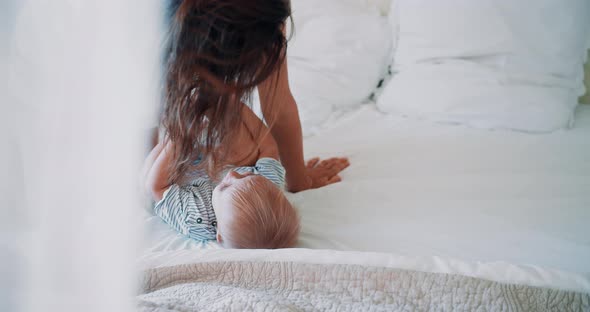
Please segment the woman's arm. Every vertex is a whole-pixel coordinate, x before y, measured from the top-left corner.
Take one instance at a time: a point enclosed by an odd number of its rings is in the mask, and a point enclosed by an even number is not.
[[[286,60],[281,67],[278,77],[273,75],[258,87],[259,91],[262,111],[265,119],[271,128],[271,133],[277,143],[281,161],[287,172],[286,177],[288,191],[297,192],[312,188],[316,188],[340,181],[338,173],[348,166],[348,158],[335,158],[321,161],[314,159],[311,165],[305,166],[303,152],[302,131],[297,106],[289,87],[287,65]]]
[[[301,126],[297,107],[288,85],[288,75],[285,63],[281,68],[279,78],[272,76],[258,87],[260,98],[262,111],[265,119],[271,128],[271,133],[277,143],[279,150],[279,155],[282,163],[286,170],[287,187],[289,191],[296,192],[311,188],[312,181],[306,174],[306,168],[304,162],[302,136]]]

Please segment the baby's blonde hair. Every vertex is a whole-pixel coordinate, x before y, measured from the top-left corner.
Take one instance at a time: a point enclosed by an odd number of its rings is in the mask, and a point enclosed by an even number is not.
[[[283,191],[266,178],[261,177],[251,179],[233,193],[234,212],[232,218],[222,227],[223,244],[231,248],[254,249],[267,249],[288,248],[296,246],[300,229],[299,216],[286,197]]]

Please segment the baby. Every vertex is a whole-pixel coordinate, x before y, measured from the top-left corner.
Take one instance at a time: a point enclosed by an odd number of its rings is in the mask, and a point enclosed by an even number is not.
[[[154,212],[177,231],[193,239],[201,241],[216,239],[221,245],[227,248],[269,249],[292,247],[296,244],[300,228],[298,215],[283,193],[285,182],[285,170],[278,160],[278,151],[275,141],[266,130],[263,138],[259,135],[265,126],[245,105],[240,142],[229,151],[229,158],[234,160],[234,165],[243,165],[255,161],[254,166],[241,166],[230,169],[218,184],[213,179],[202,173],[185,185],[167,185],[169,157],[173,150],[170,143],[158,143],[146,161],[146,186],[156,203]]]

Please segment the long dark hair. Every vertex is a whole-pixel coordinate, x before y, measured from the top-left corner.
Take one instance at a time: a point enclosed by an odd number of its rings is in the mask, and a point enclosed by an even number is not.
[[[255,87],[268,79],[277,80],[280,67],[285,58],[287,41],[283,31],[287,18],[291,16],[290,0],[170,0],[168,14],[170,27],[165,55],[166,76],[165,81],[165,101],[162,124],[175,147],[172,164],[170,182],[178,182],[197,157],[202,157],[201,164],[211,175],[215,175],[223,164],[226,154],[216,147],[230,144],[241,122],[242,101],[251,94]]]

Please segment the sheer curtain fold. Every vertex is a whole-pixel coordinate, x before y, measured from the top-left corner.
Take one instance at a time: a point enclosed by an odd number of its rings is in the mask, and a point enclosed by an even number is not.
[[[138,212],[142,209],[138,175],[144,150],[146,128],[152,124],[159,99],[159,67],[161,43],[160,0],[105,1],[26,0],[13,10],[9,44],[3,56],[6,82],[2,100],[2,126],[10,125],[10,145],[2,146],[12,151],[11,174],[0,177],[13,191],[9,196],[17,198],[13,207],[3,207],[3,221],[12,224],[6,239],[11,245],[7,263],[15,267],[12,277],[14,283],[4,282],[3,287],[14,289],[6,302],[17,311],[132,311],[136,275],[134,261],[139,244],[141,231]]]

